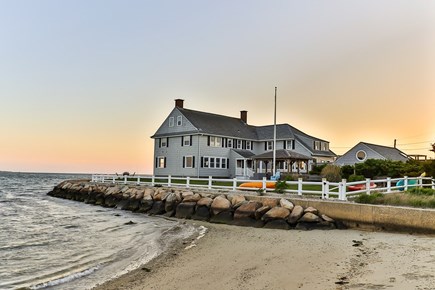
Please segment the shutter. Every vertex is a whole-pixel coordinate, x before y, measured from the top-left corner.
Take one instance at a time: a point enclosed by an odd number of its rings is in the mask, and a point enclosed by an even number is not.
[[[182,168],[185,168],[185,156],[183,156],[182,161]]]
[[[192,168],[195,168],[195,156],[193,156],[192,159]]]
[[[236,140],[237,139],[233,139],[233,141],[232,148],[236,148],[237,147]]]
[[[225,146],[227,149],[228,145],[228,138],[225,138]]]
[[[284,140],[283,143],[283,149],[287,149],[287,140]]]
[[[210,146],[210,136],[207,136],[207,146]]]
[[[204,159],[202,156],[201,159],[200,164],[201,162],[200,167],[203,168]]]
[[[166,168],[166,157],[164,157],[164,168]]]
[[[182,136],[181,139],[181,145],[183,148],[184,144],[184,136]]]
[[[190,135],[190,146],[192,146],[192,145],[193,141],[192,143],[193,137],[194,136]]]
[[[221,138],[221,143],[222,147],[225,147],[225,144],[224,139],[226,138]]]
[[[267,141],[265,141],[264,146],[264,150],[267,151]]]
[[[229,158],[227,158],[227,169],[229,169]]]
[[[294,151],[295,147],[295,140],[292,140],[292,148]]]
[[[167,137],[166,140],[166,146],[169,147],[169,137]]]
[[[242,140],[242,149],[245,150],[246,148],[246,140]]]
[[[159,167],[158,166],[158,158],[155,158],[155,168]]]
[[[161,138],[159,138],[159,143],[158,147],[161,148]]]

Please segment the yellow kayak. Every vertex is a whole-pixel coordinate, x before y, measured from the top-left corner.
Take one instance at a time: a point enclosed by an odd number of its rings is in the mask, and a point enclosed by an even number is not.
[[[245,182],[247,183],[243,183],[238,187],[249,188],[263,188],[263,182]],[[266,188],[275,188],[275,182],[266,182]]]

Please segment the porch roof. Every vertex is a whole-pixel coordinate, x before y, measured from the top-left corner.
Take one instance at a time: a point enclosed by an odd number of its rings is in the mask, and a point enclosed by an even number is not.
[[[248,150],[234,149],[232,149],[234,152],[238,154],[244,158],[250,158],[254,156],[255,154]]]
[[[291,150],[279,149],[277,150],[276,151],[276,159],[279,160],[309,160],[314,159],[310,157],[293,151]],[[253,156],[252,155],[252,159],[263,160],[272,160],[273,158],[273,151],[269,151],[264,153]]]

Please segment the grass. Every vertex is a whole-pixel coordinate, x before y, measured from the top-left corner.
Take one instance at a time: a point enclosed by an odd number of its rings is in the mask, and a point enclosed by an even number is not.
[[[378,193],[374,193],[370,195],[362,194],[356,197],[354,201],[358,203],[371,204],[377,204],[399,206],[408,206],[422,208],[435,208],[435,190],[428,188],[412,188],[411,190],[404,192],[392,193],[386,194]]]

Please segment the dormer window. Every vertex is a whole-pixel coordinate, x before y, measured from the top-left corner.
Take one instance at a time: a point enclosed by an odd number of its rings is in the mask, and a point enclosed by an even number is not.
[[[170,117],[169,120],[169,127],[173,127],[175,122],[174,117]]]
[[[322,142],[322,151],[328,151],[329,149],[328,143],[326,142]]]
[[[182,116],[177,116],[177,126],[182,126]]]
[[[314,141],[314,150],[321,150],[321,142],[319,141]]]

